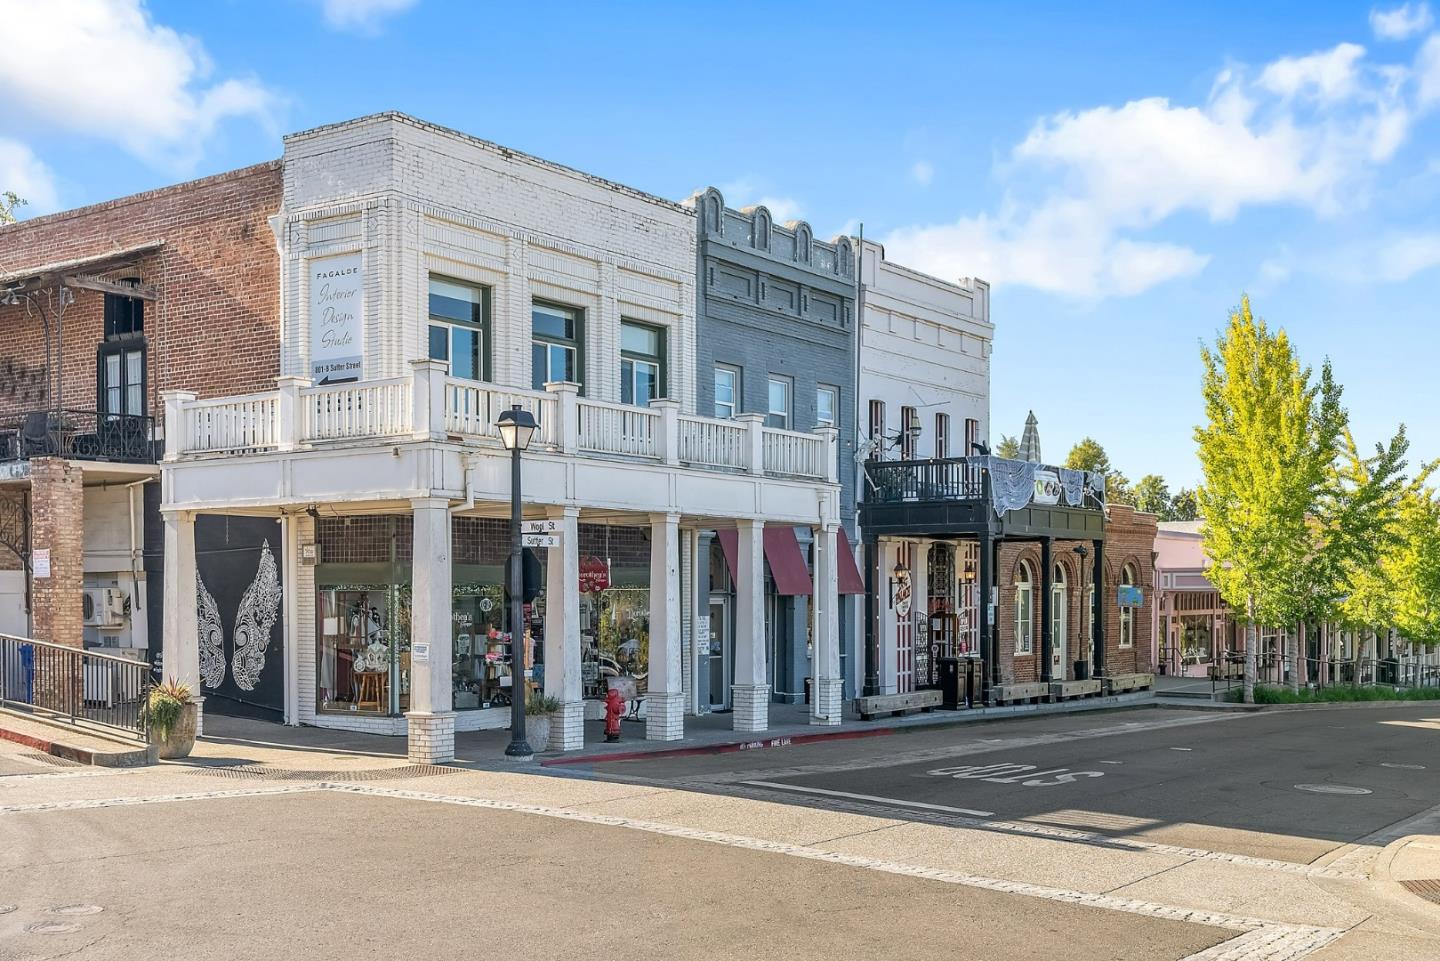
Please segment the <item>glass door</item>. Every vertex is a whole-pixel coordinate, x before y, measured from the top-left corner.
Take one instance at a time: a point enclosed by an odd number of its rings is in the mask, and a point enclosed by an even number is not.
[[[712,597],[709,608],[708,665],[710,708],[717,711],[729,709],[733,667],[731,665],[733,649],[729,626],[729,598]]]

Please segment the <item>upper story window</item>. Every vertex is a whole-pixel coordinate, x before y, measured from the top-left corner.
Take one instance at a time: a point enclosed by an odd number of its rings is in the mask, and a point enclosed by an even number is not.
[[[935,418],[935,457],[941,459],[950,457],[950,416],[946,413],[936,413]]]
[[[144,326],[144,301],[137,297],[129,297],[106,293],[104,297],[104,335],[107,340],[142,334]]]
[[[621,403],[645,406],[653,400],[665,396],[666,386],[666,373],[665,360],[666,334],[665,329],[622,320],[621,345]]]
[[[965,446],[960,456],[970,456],[977,453],[973,445],[979,441],[979,420],[972,418],[965,418],[965,435],[964,442]]]
[[[535,301],[532,305],[532,388],[541,391],[545,383],[563,381],[581,383],[583,393],[583,383],[581,346],[583,342],[584,313],[578,309]]]
[[[1030,568],[1026,562],[1021,562],[1017,574],[1015,589],[1015,655],[1027,655],[1033,652],[1034,613],[1033,608],[1033,588]]]
[[[1120,607],[1120,632],[1118,646],[1123,649],[1133,647],[1134,641],[1134,625],[1135,611],[1133,607],[1127,605]],[[1136,583],[1135,570],[1129,563],[1122,568],[1121,584],[1125,586],[1134,586]]]
[[[885,427],[886,409],[884,401],[872,399],[869,403],[869,436],[873,444],[870,457],[881,457],[885,452]]]
[[[487,381],[490,377],[488,346],[490,329],[490,292],[489,288],[431,276],[429,280],[429,294],[428,355],[430,359],[445,361],[452,377]]]
[[[919,431],[911,428],[918,427],[918,414],[914,406],[901,406],[901,417],[900,456],[902,460],[911,460],[915,458]]]
[[[104,414],[144,416],[146,412],[146,353],[143,341],[110,341],[101,345],[98,352],[97,393],[99,411]]]
[[[765,425],[774,428],[788,429],[790,425],[791,409],[791,385],[789,379],[771,377],[768,382],[768,412]]]
[[[816,403],[816,427],[838,427],[838,410],[839,406],[838,391],[835,387],[822,386],[817,388]]]
[[[734,368],[724,367],[716,367],[714,373],[714,416],[720,418],[733,418],[738,410],[740,391],[740,372]]]

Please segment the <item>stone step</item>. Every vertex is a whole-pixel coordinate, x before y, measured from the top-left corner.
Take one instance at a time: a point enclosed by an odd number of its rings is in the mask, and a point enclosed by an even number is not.
[[[0,709],[0,738],[27,746],[54,756],[90,765],[113,767],[126,767],[153,764],[158,760],[157,747],[130,740],[109,737],[93,730],[77,728],[65,723],[50,721],[41,717],[8,709]]]

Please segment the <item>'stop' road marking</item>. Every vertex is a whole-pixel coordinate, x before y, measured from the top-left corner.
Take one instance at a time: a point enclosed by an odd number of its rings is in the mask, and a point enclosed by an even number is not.
[[[995,812],[985,811],[884,797],[774,782],[756,780],[743,782],[744,784],[778,790],[877,802],[892,805],[982,817],[991,817]]]

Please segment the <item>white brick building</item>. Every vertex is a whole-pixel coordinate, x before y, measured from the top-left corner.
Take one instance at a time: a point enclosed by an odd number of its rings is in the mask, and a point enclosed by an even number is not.
[[[286,137],[283,209],[273,222],[281,256],[281,367],[274,391],[201,401],[186,393],[168,394],[165,465],[167,671],[197,684],[212,653],[197,632],[193,520],[200,513],[243,513],[282,518],[287,721],[409,735],[413,758],[437,761],[453,754],[453,731],[508,724],[509,650],[486,637],[505,605],[499,573],[510,494],[509,457],[495,439],[494,417],[513,404],[533,411],[542,426],[524,459],[525,517],[554,520],[560,545],[544,551],[543,597],[526,615],[545,692],[563,703],[554,738],[566,750],[581,745],[584,704],[613,679],[634,679],[643,696],[648,737],[678,738],[696,697],[691,671],[705,614],[691,563],[698,530],[738,528],[735,728],[760,731],[767,723],[762,537],[765,522],[814,527],[818,545],[814,721],[838,724],[840,679],[834,554],[839,516],[834,430],[801,433],[765,428],[759,415],[723,420],[695,417],[694,213],[683,206],[402,115],[386,113]]]

